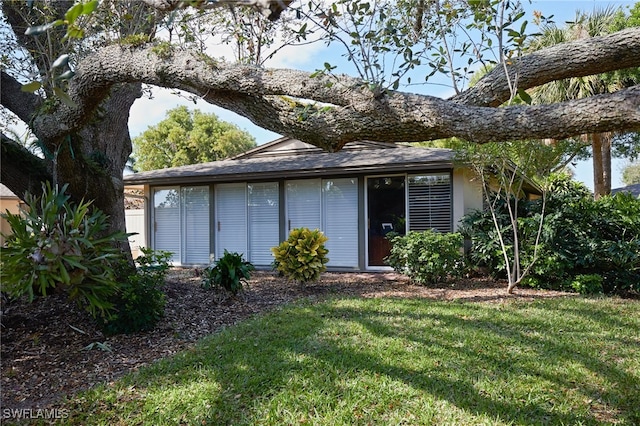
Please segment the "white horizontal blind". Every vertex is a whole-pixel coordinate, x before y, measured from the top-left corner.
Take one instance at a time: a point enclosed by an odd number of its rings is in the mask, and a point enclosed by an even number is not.
[[[153,196],[154,204],[154,208],[153,215],[154,219],[153,240],[153,249],[167,251],[172,252],[171,262],[180,262],[181,257],[180,232],[180,194],[178,188],[169,188],[165,189],[156,189]]]
[[[437,174],[409,176],[408,194],[409,196],[409,229],[417,231],[424,230],[436,230],[443,233],[452,231],[452,196],[451,179],[449,173],[435,173]]]
[[[183,214],[183,237],[184,257],[183,262],[187,264],[208,264],[210,251],[210,229],[209,188],[206,186],[198,187],[186,187],[182,188]]]
[[[321,225],[321,181],[317,179],[288,181],[286,185],[287,225],[287,234],[293,229],[302,227],[306,227],[310,229],[320,229]]]
[[[323,199],[323,231],[328,238],[325,246],[329,251],[328,255],[329,259],[328,266],[347,267],[358,267],[358,194],[357,179],[353,178],[338,179],[326,180],[322,181]]]
[[[236,252],[241,254],[247,259],[247,213],[246,184],[242,183],[235,183],[233,184],[224,184],[216,185],[216,200],[215,204],[216,208],[216,259],[220,259],[223,255],[225,249],[231,252]]]
[[[248,199],[249,251],[249,261],[256,265],[265,266],[270,265],[273,261],[273,257],[271,252],[271,248],[279,244],[279,191],[277,182],[272,182],[268,183],[255,183],[247,185]]]

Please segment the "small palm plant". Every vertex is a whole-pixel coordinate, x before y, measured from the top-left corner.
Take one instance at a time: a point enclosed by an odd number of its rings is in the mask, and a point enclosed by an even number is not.
[[[250,262],[244,260],[243,255],[235,252],[228,252],[225,248],[224,255],[219,260],[205,269],[202,274],[203,280],[202,286],[206,289],[210,289],[216,287],[225,289],[235,295],[240,291],[250,278],[250,273],[256,269]]]

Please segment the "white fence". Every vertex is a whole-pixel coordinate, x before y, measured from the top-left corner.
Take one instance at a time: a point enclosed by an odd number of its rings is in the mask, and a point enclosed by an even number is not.
[[[140,253],[140,247],[146,247],[146,237],[145,214],[144,209],[131,209],[125,211],[126,229],[127,233],[138,233],[129,237],[130,244],[133,258],[137,258]]]

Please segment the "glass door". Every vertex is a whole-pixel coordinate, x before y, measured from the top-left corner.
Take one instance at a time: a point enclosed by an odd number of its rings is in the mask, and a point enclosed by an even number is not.
[[[367,178],[367,223],[368,227],[367,240],[367,266],[375,268],[387,266],[383,259],[389,255],[391,246],[387,236],[391,231],[403,235],[406,231],[406,201],[405,176],[384,176]]]

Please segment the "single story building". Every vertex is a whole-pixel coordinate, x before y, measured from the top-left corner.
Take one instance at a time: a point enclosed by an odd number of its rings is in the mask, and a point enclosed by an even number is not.
[[[273,260],[270,249],[286,239],[290,230],[299,227],[318,228],[326,234],[330,270],[387,270],[384,259],[389,253],[388,233],[432,229],[444,232],[454,232],[462,216],[472,210],[482,208],[482,186],[473,179],[470,170],[454,165],[452,150],[420,148],[399,144],[364,141],[347,144],[339,153],[329,153],[300,141],[284,137],[227,160],[130,174],[124,177],[126,187],[143,189],[145,198],[146,246],[154,249],[172,251],[174,265],[203,265],[221,257],[226,250],[240,253],[257,267],[269,268]]]

